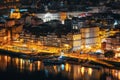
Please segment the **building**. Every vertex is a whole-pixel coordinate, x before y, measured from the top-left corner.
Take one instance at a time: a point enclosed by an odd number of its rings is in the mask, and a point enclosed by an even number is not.
[[[34,14],[39,18],[40,18],[45,22],[52,20],[60,20],[60,14],[58,13],[51,13],[47,12],[49,13],[44,13]]]
[[[49,12],[45,13],[36,13],[35,15],[39,18],[40,18],[45,22],[52,20],[56,20],[54,19],[62,21],[63,25],[64,24],[64,20],[68,17],[71,18],[69,16],[77,17],[78,16],[81,14],[83,14],[83,12]],[[88,12],[84,12],[85,16],[83,17],[86,17]]]
[[[110,35],[107,39],[106,37],[106,50],[114,50],[116,54],[115,53],[115,57],[120,57],[120,32],[117,32],[115,35],[111,36]]]
[[[120,32],[117,32],[115,35],[111,36],[110,35],[107,39],[106,37],[106,49],[109,50],[115,50],[119,48],[120,48]]]
[[[70,33],[66,35],[61,35],[63,36],[59,37],[58,36],[54,34],[50,34],[46,36],[43,36],[45,37],[40,40],[44,40],[40,42],[43,42],[43,45],[48,46],[54,47],[58,47],[65,51],[71,50],[70,49],[75,51],[76,50],[80,49],[81,43],[81,34],[79,33],[73,33],[75,34]]]
[[[48,34],[45,38],[44,36],[44,42],[43,43],[45,44],[42,44],[46,46],[57,47],[61,47],[61,42],[59,37],[53,33],[52,34]]]
[[[73,17],[72,20],[72,29],[74,29],[79,30],[80,28],[85,26],[85,19],[83,18]]]
[[[74,51],[79,50],[81,47],[81,34],[79,33],[72,33],[74,34],[70,33],[68,35],[67,33],[66,40],[66,44],[69,45],[68,48],[69,50],[71,47],[72,51]]]
[[[1,2],[0,6],[1,4],[0,9],[8,9],[20,7],[21,3],[20,4],[20,0],[3,0],[1,1],[2,3]]]
[[[5,23],[5,27],[8,38],[8,41],[15,40],[20,36],[18,35],[22,32],[23,28],[23,25],[17,22],[17,20],[13,19],[7,19]]]
[[[19,9],[15,9],[14,11],[11,11],[10,16],[10,18],[18,19],[22,17],[21,16]]]
[[[4,27],[0,27],[0,45],[2,45],[7,42],[7,40],[6,29]]]
[[[99,33],[99,27],[95,27],[97,26],[93,27],[83,27],[80,29],[81,37],[82,41],[80,42],[83,44],[81,44],[84,48],[88,48],[96,46],[96,47],[100,47],[100,42],[101,44]]]
[[[20,25],[14,25],[14,27],[12,27],[12,40],[17,40],[19,36],[19,35],[22,31],[23,29],[23,25],[19,24]]]

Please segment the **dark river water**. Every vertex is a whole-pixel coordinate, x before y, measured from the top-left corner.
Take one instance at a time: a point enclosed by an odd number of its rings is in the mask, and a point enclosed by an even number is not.
[[[48,66],[48,65],[46,66],[40,61],[31,62],[30,60],[19,58],[12,57],[5,55],[0,55],[0,80],[120,80],[120,70],[104,68],[99,69],[95,69],[84,67],[80,65],[68,64],[68,63],[60,65],[54,65]]]

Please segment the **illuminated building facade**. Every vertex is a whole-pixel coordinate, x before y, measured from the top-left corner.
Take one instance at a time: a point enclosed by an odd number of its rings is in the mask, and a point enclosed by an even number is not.
[[[46,13],[36,13],[35,15],[39,18],[43,19],[44,23],[45,22],[52,20],[61,20],[63,24],[64,22],[64,20],[70,15],[74,17],[75,15],[75,17],[83,13],[81,12],[59,12],[57,13],[58,12],[54,13],[50,12],[52,13],[48,12]],[[84,13],[86,14],[86,12]],[[85,16],[86,16],[87,15],[85,15]]]
[[[41,41],[43,45],[48,46],[60,47],[66,49],[66,50],[72,48],[72,50],[76,50],[80,49],[81,43],[81,34],[80,33],[78,34],[72,34],[70,33],[66,35],[63,35],[59,38],[58,36],[54,34],[50,34],[46,36],[42,37],[41,35],[40,39],[40,43]]]
[[[80,30],[81,34],[82,42],[81,42],[84,47],[86,48],[94,46],[97,46],[95,45],[99,46],[101,42],[100,43],[99,31],[99,27],[82,27]]]
[[[81,45],[81,34],[79,33],[74,33],[72,34],[70,33],[66,36],[67,40],[66,41],[68,45],[72,48],[73,51],[78,50],[80,49]]]
[[[28,44],[34,43],[38,45],[51,47],[55,47],[62,48],[64,50],[73,49],[71,50],[76,50],[80,49],[81,43],[81,34],[80,33],[78,34],[79,33],[73,34],[70,33],[66,35],[61,35],[63,36],[59,37],[55,34],[54,33],[50,34],[49,34],[46,36],[42,36],[36,37],[36,35],[33,36],[35,37],[32,37],[33,35],[23,33],[21,34],[20,35],[19,39],[26,43],[30,43]]]
[[[15,20],[13,19],[7,19],[5,25],[6,23],[5,28],[6,26],[6,31],[8,39],[8,41],[11,41],[12,39],[12,28],[15,24]]]
[[[5,22],[3,27],[5,28],[5,34],[8,36],[6,36],[8,41],[15,40],[18,38],[18,34],[22,32],[23,28],[22,30],[23,26],[22,24],[16,24],[16,20],[14,19],[6,19],[6,22]],[[3,35],[4,35],[4,34],[3,33]]]
[[[61,45],[60,37],[59,39],[58,36],[54,34],[49,34],[45,37],[44,38],[44,43],[43,41],[44,44],[43,45],[49,46],[53,46],[60,47]]]
[[[19,35],[22,31],[23,29],[23,25],[19,24],[21,25],[14,25],[14,27],[12,27],[12,38],[13,40],[17,40],[19,36]]]
[[[0,27],[0,45],[6,43],[7,41],[6,29],[2,27]]]
[[[19,11],[19,9],[15,9],[15,11],[11,11],[10,16],[10,18],[18,19],[22,16],[21,15]]]
[[[115,49],[120,48],[120,33],[116,33],[115,35],[111,36],[109,36],[106,40],[106,49],[109,50],[117,50]]]
[[[110,36],[107,38],[106,39],[106,50],[114,50],[115,54],[116,52],[115,57],[120,57],[120,32],[118,32],[112,36]]]
[[[51,13],[47,12],[49,13],[37,14],[35,15],[39,18],[40,18],[45,22],[52,20],[59,20],[60,18],[60,14],[58,13]]]

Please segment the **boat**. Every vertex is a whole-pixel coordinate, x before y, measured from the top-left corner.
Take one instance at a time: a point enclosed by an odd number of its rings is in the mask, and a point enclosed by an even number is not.
[[[65,60],[63,60],[58,58],[55,58],[51,59],[45,59],[42,61],[44,64],[45,65],[60,65],[65,63]]]

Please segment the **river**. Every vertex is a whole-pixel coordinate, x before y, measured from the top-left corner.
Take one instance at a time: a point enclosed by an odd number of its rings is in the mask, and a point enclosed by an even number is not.
[[[1,53],[0,58],[0,80],[120,80],[120,70],[104,68],[96,69],[86,67],[80,66],[82,65],[68,64],[68,63],[60,65],[53,65],[49,66],[44,65],[41,61],[37,61],[33,62],[27,59],[17,58],[18,57],[13,57],[6,55],[2,55]]]

